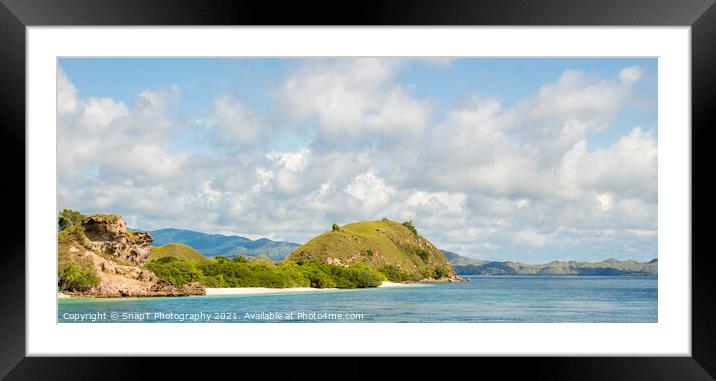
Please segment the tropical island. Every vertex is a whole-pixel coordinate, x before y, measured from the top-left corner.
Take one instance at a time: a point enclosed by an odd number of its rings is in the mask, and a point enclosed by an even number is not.
[[[448,251],[442,251],[418,233],[411,220],[402,223],[386,219],[352,223],[341,226],[333,224],[331,228],[302,245],[265,239],[252,240],[237,236],[212,235],[179,229],[167,229],[145,232],[128,229],[122,216],[107,214],[84,215],[79,212],[65,209],[58,216],[58,289],[61,296],[104,297],[136,297],[283,292],[387,287],[414,283],[459,282],[467,275],[499,275],[658,276],[658,259],[647,262],[610,259],[598,262],[553,261],[545,264],[533,265],[509,261],[493,261],[470,258]]]
[[[419,234],[411,222],[398,223],[387,219],[349,224],[341,226],[335,224],[327,231],[295,249],[282,261],[274,262],[264,257],[248,258],[240,255],[232,258],[221,256],[209,258],[186,244],[176,243],[154,246],[151,234],[128,229],[122,217],[108,214],[84,215],[76,211],[65,209],[58,216],[58,288],[62,296],[113,297],[132,297],[206,295],[208,290],[232,288],[311,289],[345,289],[377,287],[387,284],[418,282],[450,282],[463,281],[455,273],[450,263],[441,251]]]

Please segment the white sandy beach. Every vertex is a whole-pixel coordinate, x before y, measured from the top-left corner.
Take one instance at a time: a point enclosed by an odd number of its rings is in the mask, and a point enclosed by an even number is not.
[[[314,288],[306,287],[284,288],[245,287],[241,288],[206,288],[206,295],[246,295],[263,294],[282,293],[305,292],[339,291],[346,289],[330,288]],[[405,284],[385,281],[379,287],[399,287],[410,286],[409,284]]]
[[[206,295],[253,295],[264,294],[285,293],[308,292],[342,291],[355,290],[355,289],[322,288],[299,287],[291,288],[275,288],[253,287],[244,287],[242,288],[206,288]],[[416,286],[419,284],[407,284],[385,281],[378,287],[382,288],[391,287],[405,287]],[[58,299],[62,299],[75,298],[76,296],[65,294],[59,291],[57,294]]]

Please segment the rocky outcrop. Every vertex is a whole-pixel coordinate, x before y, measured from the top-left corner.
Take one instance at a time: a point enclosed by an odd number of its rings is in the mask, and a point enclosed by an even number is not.
[[[457,275],[453,274],[448,276],[439,278],[425,278],[420,281],[422,283],[446,283],[463,282],[466,280],[465,279]]]
[[[146,263],[150,253],[152,241],[152,237],[147,233],[127,231],[125,223],[121,217],[108,215],[93,215],[85,218],[81,223],[82,233],[71,241],[60,243],[68,246],[67,250],[70,256],[79,262],[91,264],[100,280],[97,284],[88,289],[62,292],[67,295],[76,296],[103,297],[153,297],[172,296],[205,295],[205,288],[200,283],[192,283],[181,286],[175,286],[159,279],[155,273],[140,266]]]
[[[81,224],[92,250],[122,261],[137,265],[142,265],[146,263],[150,253],[153,239],[148,233],[140,232],[128,232],[124,221],[121,217],[109,215],[96,215],[87,217]]]

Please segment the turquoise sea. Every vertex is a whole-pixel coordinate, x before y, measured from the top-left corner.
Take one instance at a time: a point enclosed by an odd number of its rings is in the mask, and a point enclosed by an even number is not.
[[[317,322],[402,322],[419,323],[436,322],[513,323],[628,322],[640,323],[657,322],[657,277],[593,276],[468,276],[469,282],[420,285],[400,287],[280,294],[159,298],[93,299],[61,299],[58,303],[58,321],[62,323],[84,322],[89,323],[135,322],[140,323],[198,323]]]

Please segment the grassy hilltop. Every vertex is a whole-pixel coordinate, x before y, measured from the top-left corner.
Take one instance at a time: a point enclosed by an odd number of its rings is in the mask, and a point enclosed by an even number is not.
[[[151,261],[166,257],[171,257],[182,260],[193,261],[205,261],[209,259],[192,247],[184,244],[176,243],[169,243],[164,245],[151,247],[149,258],[147,258]]]
[[[294,263],[311,262],[318,262],[333,265],[346,266],[361,264],[377,270],[386,275],[389,280],[401,281],[448,278],[455,275],[451,265],[441,251],[419,234],[411,222],[400,223],[386,219],[381,220],[351,223],[341,227],[334,225],[332,230],[321,234],[294,250],[285,261]]]

